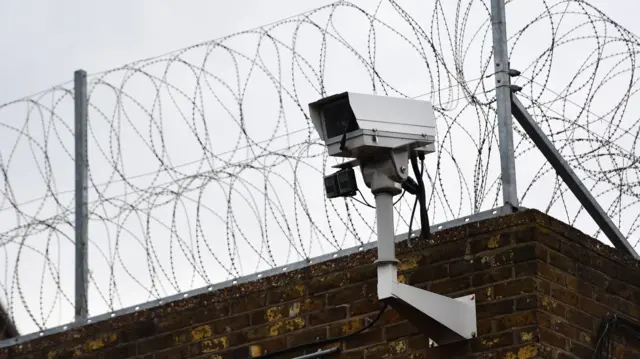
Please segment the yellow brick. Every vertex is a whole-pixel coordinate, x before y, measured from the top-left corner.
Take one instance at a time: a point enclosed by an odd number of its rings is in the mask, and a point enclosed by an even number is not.
[[[522,332],[520,333],[521,341],[524,342],[530,342],[532,341],[534,337],[534,333],[532,332]]]
[[[353,319],[353,320],[346,322],[342,327],[342,333],[346,335],[346,334],[350,334],[362,328],[361,320],[357,319]]]
[[[412,269],[417,267],[418,265],[418,258],[416,257],[410,257],[401,261],[398,265],[398,270],[401,271]]]
[[[398,354],[403,352],[407,350],[408,344],[406,340],[400,340],[389,343],[389,347],[394,354]]]
[[[297,316],[300,312],[301,308],[301,304],[298,302],[296,302],[291,305],[289,309],[289,317],[293,317]]]
[[[97,338],[96,339],[87,341],[86,346],[86,350],[89,351],[94,351],[105,347],[107,344],[115,342],[117,340],[117,336],[115,333],[111,333]]]
[[[277,322],[269,328],[269,336],[276,336],[280,334],[280,329],[284,327],[284,323],[282,322]]]
[[[489,239],[487,246],[490,249],[494,249],[500,246],[500,236],[498,235],[499,236],[494,236]]]
[[[196,328],[191,331],[191,336],[193,341],[198,341],[205,338],[211,337],[212,333],[212,331],[211,327],[207,325],[203,325]]]
[[[302,296],[304,293],[305,287],[302,285],[297,285],[291,288],[292,294],[297,294],[295,295]]]
[[[282,318],[282,313],[283,307],[281,306],[276,306],[278,307],[273,307],[268,309],[265,316],[268,321],[270,322],[278,320]]]
[[[490,348],[496,344],[498,344],[500,341],[500,339],[496,337],[497,338],[495,338],[491,340],[481,340],[482,344],[488,348]]]
[[[518,352],[517,359],[526,359],[533,358],[538,355],[537,348],[538,347],[532,346],[528,346],[521,348]]]
[[[252,358],[258,357],[261,356],[263,351],[261,346],[259,345],[251,345],[250,348],[250,354]]]
[[[210,353],[219,351],[228,348],[228,338],[226,337],[221,337],[219,338],[211,339],[203,341],[201,344],[202,349],[203,353]]]
[[[305,324],[305,320],[303,318],[299,317],[294,319],[286,321],[286,325],[287,331],[292,331],[303,328]]]

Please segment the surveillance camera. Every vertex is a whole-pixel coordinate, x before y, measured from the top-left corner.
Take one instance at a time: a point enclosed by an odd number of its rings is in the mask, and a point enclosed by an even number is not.
[[[339,197],[351,197],[356,195],[358,190],[354,169],[352,168],[345,168],[334,173],[324,177],[325,190],[328,199]]]
[[[362,159],[375,157],[381,152],[402,147],[425,154],[435,152],[435,117],[433,108],[430,102],[419,100],[345,92],[322,99],[309,105],[311,119],[317,131],[327,147],[330,156],[357,158]]]

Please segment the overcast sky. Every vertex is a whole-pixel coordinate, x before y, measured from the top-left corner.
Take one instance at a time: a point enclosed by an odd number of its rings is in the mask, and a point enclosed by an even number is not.
[[[107,2],[15,0],[0,2],[0,47],[4,56],[0,57],[0,104],[43,90],[72,79],[74,70],[82,68],[92,74],[269,23],[330,3],[319,0],[274,0],[269,2],[254,0],[216,1],[111,1]],[[402,51],[415,51],[394,35],[381,29],[378,39],[377,66],[391,82],[408,95],[415,96],[430,91],[423,65]],[[252,73],[255,82],[245,101],[244,115],[250,121],[253,139],[268,140],[278,115],[274,93],[267,77]],[[325,84],[329,93],[352,89],[370,92],[366,72],[352,53],[334,48],[330,57],[334,61],[327,65]],[[190,136],[189,127],[176,120],[165,127],[167,147],[172,151],[172,164],[180,164],[202,156],[195,140],[184,140]],[[595,0],[591,2],[633,33],[640,33],[640,25],[635,18],[640,6],[636,0]],[[134,175],[154,170],[154,157],[146,153],[132,130],[122,130],[123,145],[129,173]],[[177,273],[183,290],[197,287],[208,280],[191,280],[192,265],[187,258],[168,258],[166,244],[169,231],[164,227],[165,232],[155,230],[153,239],[167,268],[188,269]],[[231,149],[236,145],[234,136],[228,135],[226,126],[233,123],[222,109],[211,105],[207,119],[215,128],[211,149],[215,154]],[[22,201],[39,196],[45,187],[29,174],[27,165],[14,160],[11,182]],[[351,15],[336,19],[347,38],[354,41],[360,54],[366,54],[367,33],[366,24],[362,17]],[[149,299],[150,295],[139,288],[149,286],[147,277],[142,279],[143,284],[125,282],[128,274],[119,272],[119,290],[125,298],[115,307],[136,304]],[[309,207],[317,218],[324,216],[318,171],[297,173],[307,196],[318,203]],[[109,255],[118,252],[129,263],[134,263],[146,253],[140,249],[114,250],[106,237],[114,237],[113,232],[105,235],[106,228],[95,225],[90,228],[93,238]],[[430,28],[431,2],[409,0],[400,2],[425,29]],[[300,253],[286,253],[295,245],[276,239],[277,226],[272,223],[270,228],[277,264],[299,259]],[[50,143],[49,153],[64,171],[58,178],[60,189],[69,189],[72,185],[70,161],[61,164],[67,155]],[[209,71],[223,78],[233,78],[235,73],[230,63],[221,58],[212,58],[206,66]],[[208,227],[209,241],[217,254],[226,254],[225,227]],[[530,49],[521,45],[517,54],[520,66],[547,44],[544,35],[537,42],[534,36],[529,38]],[[509,28],[521,28],[525,24],[517,22],[532,17],[524,0],[517,0],[518,11],[507,13]],[[20,265],[22,287],[32,283],[31,293],[38,292],[42,266],[39,262],[38,272],[32,271],[24,264]],[[320,44],[310,34],[301,37],[300,50],[308,58],[316,60]],[[135,81],[127,87],[138,101],[151,108],[150,88]],[[306,126],[298,108],[289,103],[287,108],[289,132]],[[398,28],[401,33],[411,35],[411,31],[388,7],[383,7],[379,16]],[[471,173],[474,165],[461,138],[456,137],[456,145],[461,152],[457,160]],[[224,212],[226,201],[223,192],[207,192],[210,207]],[[97,93],[91,100],[107,113],[115,108],[108,93]],[[190,91],[193,87],[188,71],[173,74],[172,84]],[[110,163],[96,160],[92,165],[92,174],[105,180],[111,172]],[[311,86],[298,85],[303,105],[319,97]],[[179,118],[179,106],[190,110],[188,102],[171,109],[171,102],[165,97],[163,116]],[[579,61],[568,53],[553,64],[561,69],[571,69]],[[254,43],[247,37],[231,43],[241,52],[250,55]],[[9,257],[9,268],[0,280],[8,291],[15,290],[12,274],[12,261]],[[241,271],[245,274],[253,272],[257,261],[248,247],[243,253],[248,265]],[[245,234],[259,239],[262,223],[248,224],[243,221]],[[106,293],[110,279],[104,262],[96,275]],[[524,159],[519,159],[519,176],[533,176],[534,168]],[[17,310],[21,328],[34,331],[34,326],[22,311]],[[455,203],[459,183],[446,179],[450,200]],[[353,1],[370,12],[374,12],[379,0]],[[68,304],[53,321],[58,324],[70,321]],[[354,232],[370,234],[368,220],[360,219]],[[275,54],[265,46],[267,68],[273,71]],[[105,135],[89,145],[109,148],[110,138]],[[95,112],[93,129],[109,132]],[[333,251],[335,246],[326,245],[320,250],[317,243],[311,253],[319,254]],[[91,314],[98,314],[108,309],[107,303],[96,303]],[[135,106],[129,103],[129,115],[143,120],[145,113],[135,111]],[[554,73],[556,84],[560,87],[568,71]],[[237,199],[238,212],[250,213],[250,206]],[[294,237],[312,237],[310,228],[303,227]],[[69,246],[56,261],[69,265],[64,259],[73,253]],[[0,133],[0,154],[6,162],[7,152],[2,143],[5,134]],[[67,265],[60,275],[70,279],[74,267]],[[291,203],[287,187],[280,183],[280,194]],[[341,238],[343,248],[356,244],[358,240]],[[72,297],[72,281],[67,280],[62,289]],[[194,226],[186,217],[179,220],[182,229]],[[172,213],[159,210],[162,221],[169,222]],[[468,66],[478,71],[477,57],[471,56]],[[284,41],[292,41],[286,27],[279,34]],[[261,182],[250,174],[244,178],[248,184]],[[71,118],[67,108],[58,109],[60,116]],[[0,122],[6,121],[13,112],[0,113]],[[129,223],[127,228],[133,238],[136,223]],[[37,306],[39,298],[34,294],[28,305]],[[483,18],[482,14],[472,13],[470,22]],[[280,149],[286,143],[275,142],[270,149]],[[213,274],[213,281],[227,278],[223,274]],[[140,129],[148,130],[148,121],[141,121]],[[73,149],[71,139],[63,135],[69,149]],[[371,218],[371,212],[362,208],[364,218]],[[99,152],[99,147],[90,148],[91,157]],[[286,61],[279,66],[286,71],[291,67]],[[140,264],[138,269],[145,276],[146,265]],[[528,203],[537,204],[538,197],[533,196]],[[124,234],[126,244],[135,242]],[[322,167],[322,162],[313,162],[316,169]],[[15,219],[0,215],[7,223]],[[226,222],[210,217],[211,223]],[[26,152],[17,158],[30,159]],[[286,167],[277,173],[287,176]],[[454,167],[446,167],[448,173],[454,173]],[[492,203],[484,203],[482,208],[490,208]],[[110,81],[117,84],[117,73]],[[360,240],[367,242],[372,238],[365,236]],[[594,49],[583,48],[585,55]],[[90,255],[98,257],[94,247]],[[194,209],[186,210],[192,218]],[[261,264],[260,269],[268,267],[266,262]],[[239,71],[247,75],[247,67]],[[471,80],[473,70],[467,70]],[[335,225],[338,231],[345,225]],[[258,239],[252,246],[261,245]],[[542,207],[546,199],[539,199]],[[492,78],[485,82],[491,86]],[[470,129],[474,124],[464,124]]]
[[[140,59],[150,57],[205,41],[279,20],[332,2],[325,0],[274,0],[270,1],[248,0],[221,1],[193,0],[188,1],[150,0],[129,1],[119,0],[104,2],[73,0],[48,1],[36,0],[9,0],[0,2],[0,47],[4,55],[0,59],[0,83],[6,84],[0,87],[0,102],[5,102],[72,79],[72,72],[81,67],[91,73],[105,70]],[[640,25],[634,18],[632,9],[638,5],[632,0],[624,1],[594,0],[590,2],[627,28],[637,33]],[[379,0],[360,0],[353,2],[373,9]]]

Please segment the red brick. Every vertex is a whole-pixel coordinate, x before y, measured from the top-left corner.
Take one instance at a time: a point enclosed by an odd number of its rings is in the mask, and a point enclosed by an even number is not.
[[[592,268],[599,271],[612,278],[619,278],[620,274],[623,270],[618,264],[597,254],[590,255],[591,261],[590,259],[590,264]]]
[[[565,318],[570,322],[590,332],[591,333],[595,333],[597,326],[597,320],[593,317],[577,309],[573,308],[568,308],[565,314]]]
[[[635,287],[636,288],[640,288],[640,269],[636,268],[626,268],[626,270],[622,271],[620,275],[619,279],[626,283]]]
[[[294,333],[288,336],[288,346],[291,347],[316,342],[327,338],[327,330],[326,326],[321,328],[316,328],[302,331]]]
[[[404,322],[395,324],[384,327],[384,338],[388,341],[392,341],[397,339],[414,335],[419,334],[419,330],[414,326],[408,322]]]
[[[468,294],[473,294],[475,295],[476,303],[479,304],[488,301],[493,300],[495,292],[493,287],[486,287],[482,288],[476,288],[473,292]]]
[[[363,299],[365,300],[361,300],[355,301],[350,305],[348,310],[349,316],[359,316],[365,314],[373,313],[377,313],[380,309],[382,304],[379,301],[375,300]]]
[[[610,311],[606,307],[596,302],[583,297],[581,297],[578,304],[578,308],[583,311],[593,316],[602,318]]]
[[[512,229],[512,240],[517,244],[522,244],[526,243],[537,242],[538,235],[541,229],[531,225],[525,225],[527,226],[522,226]]]
[[[468,245],[470,248],[470,252],[475,254],[480,253],[486,251],[494,251],[497,249],[507,247],[513,243],[512,238],[512,233],[504,233],[500,234],[494,234],[477,239],[469,241]]]
[[[173,338],[173,334],[169,333],[169,334],[160,335],[152,338],[147,339],[138,343],[138,354],[144,354],[151,353],[159,351],[170,348],[174,345]]]
[[[476,338],[471,340],[471,349],[473,353],[484,352],[496,349],[510,346],[514,344],[514,334],[510,332],[500,334],[492,335]]]
[[[278,337],[276,338],[270,339],[257,342],[251,345],[254,349],[262,354],[270,353],[281,350],[287,348],[287,337]]]
[[[503,283],[494,285],[495,295],[496,299],[506,298],[516,296],[523,294],[528,294],[534,292],[536,287],[536,283],[533,278],[525,278],[521,279],[515,280]]]
[[[539,270],[539,266],[538,262],[534,261],[519,263],[515,265],[515,269],[514,270],[516,278],[537,276]]]
[[[488,319],[478,320],[477,323],[477,335],[480,336],[486,335],[494,332],[493,318],[486,318]]]
[[[356,349],[354,350],[344,350],[339,354],[339,358],[342,359],[361,359],[365,357],[365,353],[363,349]],[[311,353],[306,353],[309,354]]]
[[[547,344],[560,349],[566,350],[568,345],[568,340],[564,337],[558,334],[557,334],[550,330],[545,328],[539,328],[539,337],[541,343]]]
[[[640,318],[640,307],[630,302],[614,297],[609,298],[617,305],[613,306],[613,307],[622,313],[632,318]]]
[[[590,358],[593,356],[594,350],[579,343],[573,342],[572,341],[570,348],[570,352],[575,355],[579,358]]]
[[[429,348],[425,349],[425,358],[432,359],[444,359],[459,358],[467,355],[471,353],[470,345],[466,342],[461,342],[459,343],[454,343],[446,345]],[[420,344],[428,342],[423,340]]]
[[[429,287],[429,290],[435,293],[442,294],[447,294],[462,291],[467,289],[471,287],[471,283],[470,278],[466,277],[460,277],[462,278],[451,279],[447,279],[432,283]]]
[[[537,295],[526,295],[528,296],[521,297],[516,299],[516,310],[518,311],[527,310],[535,308],[537,308],[540,304],[539,300]]]
[[[332,323],[328,328],[328,332],[329,338],[333,338],[340,337],[346,335],[352,334],[363,328],[366,324],[363,318],[350,318],[350,319]]]
[[[544,228],[538,228],[535,234],[535,240],[554,250],[559,250],[561,242],[560,236],[549,230]]]
[[[308,315],[308,322],[310,326],[313,326],[330,323],[344,319],[347,317],[347,306],[336,307],[328,308],[322,311],[315,312]]]
[[[472,277],[471,281],[473,286],[478,287],[496,283],[509,279],[513,277],[513,267],[506,267],[494,268],[484,272],[475,274]]]
[[[556,283],[562,285],[566,285],[566,275],[559,270],[555,269],[549,265],[541,262],[538,266],[538,272],[542,278],[549,280],[551,282]]]
[[[377,270],[376,266],[372,263],[373,264],[366,264],[350,270],[346,273],[350,283],[358,283],[368,281],[374,279],[376,279],[377,275]]]
[[[527,344],[522,344],[497,351],[495,358],[498,359],[512,359],[516,358],[521,359],[556,359],[556,356],[548,349],[538,343],[531,343]]]
[[[306,295],[306,287],[302,285],[289,285],[282,287],[274,288],[267,291],[267,304],[269,305],[278,304],[300,298]]]
[[[429,338],[422,334],[418,334],[409,338],[408,341],[409,348],[413,350],[422,350],[428,348],[429,348]]]
[[[509,300],[496,301],[479,304],[477,306],[476,312],[478,319],[482,319],[510,313],[514,312],[514,308],[515,302],[511,299],[507,299]]]
[[[539,340],[538,328],[535,326],[531,326],[529,327],[523,328],[515,330],[515,340],[516,344],[537,343]]]
[[[372,328],[357,334],[345,340],[345,349],[353,349],[380,343],[383,341],[383,335],[382,328],[376,327],[378,328]]]
[[[577,278],[584,280],[593,285],[599,288],[604,289],[607,281],[606,276],[599,272],[592,269],[587,265],[579,263],[577,266]]]
[[[580,338],[580,331],[574,326],[562,320],[555,321],[555,323],[553,328],[555,332],[560,334],[574,341],[578,341]]]
[[[343,287],[338,290],[332,291],[327,295],[327,306],[335,306],[350,303],[360,299],[365,296],[365,289],[363,284],[358,284],[353,286]]]
[[[172,349],[159,352],[155,353],[154,355],[154,359],[163,359],[184,358],[188,358],[190,355],[189,346],[183,346],[179,347],[173,348]],[[193,354],[197,354],[199,353],[195,353]]]
[[[466,244],[462,241],[456,241],[454,242],[446,243],[431,247],[427,250],[425,254],[424,259],[425,264],[432,264],[439,263],[455,259],[464,257],[466,250]]]
[[[428,266],[420,267],[410,272],[408,276],[409,280],[409,284],[417,284],[440,279],[445,278],[449,276],[449,264],[439,264],[441,265]]]
[[[537,281],[537,286],[538,292],[542,294],[549,295],[551,294],[551,282],[547,281],[548,280],[540,279],[540,277]]]
[[[134,357],[137,353],[137,347],[135,343],[123,345],[105,350],[101,350],[97,355],[101,358],[127,358]]]
[[[609,293],[619,297],[630,301],[634,301],[634,298],[638,297],[640,293],[638,290],[628,284],[621,281],[616,280],[612,280],[607,283],[605,290]]]
[[[458,260],[460,261],[455,261],[448,264],[449,276],[453,278],[463,275],[469,275],[475,271],[476,265],[472,262],[468,260]]]
[[[338,273],[330,273],[332,274],[312,278],[308,285],[308,290],[309,294],[313,295],[321,292],[325,292],[333,289],[337,289],[349,282],[348,279],[347,273]]]
[[[499,252],[493,252],[487,253],[483,255],[478,256],[474,261],[474,270],[478,271],[485,270],[495,267],[510,265],[514,263],[514,253],[517,249],[511,249],[507,250],[503,250]],[[534,253],[535,249],[534,245],[529,245],[523,248],[525,249],[518,248],[519,257],[524,257],[526,253],[531,254],[531,258],[535,257]]]
[[[504,316],[498,318],[493,320],[496,331],[500,332],[506,330],[510,329],[515,328],[525,327],[533,325],[537,323],[537,318],[535,312],[531,311],[521,312],[511,314]]]
[[[558,286],[554,286],[551,290],[551,296],[556,299],[566,304],[574,307],[578,305],[579,298],[577,294],[566,289]]]
[[[233,299],[229,301],[229,310],[231,315],[244,313],[252,311],[258,308],[264,307],[266,304],[266,292],[257,292],[244,296]]]
[[[549,251],[549,262],[552,266],[561,270],[569,274],[575,275],[577,271],[577,263],[569,258],[557,252],[553,251]]]

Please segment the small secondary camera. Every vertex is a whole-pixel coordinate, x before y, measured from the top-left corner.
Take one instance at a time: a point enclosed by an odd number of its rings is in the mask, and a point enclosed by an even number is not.
[[[328,176],[324,177],[324,181],[327,198],[346,197],[356,196],[358,190],[355,173],[353,168],[347,168],[339,171]]]

